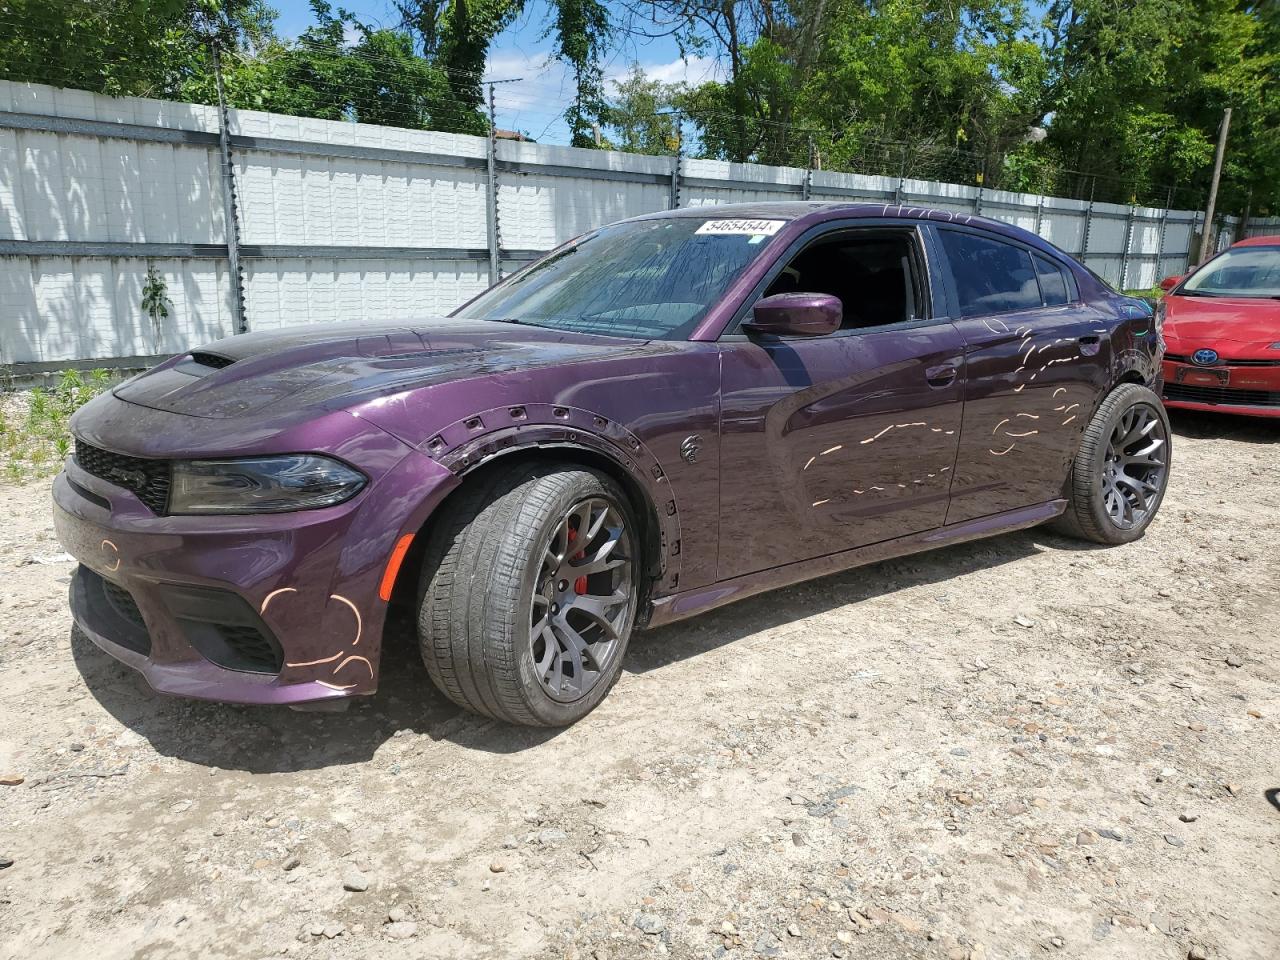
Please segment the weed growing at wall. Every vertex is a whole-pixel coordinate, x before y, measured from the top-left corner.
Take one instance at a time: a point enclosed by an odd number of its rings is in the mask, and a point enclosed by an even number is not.
[[[72,449],[72,440],[67,423],[76,409],[113,385],[113,377],[107,370],[97,369],[84,375],[74,370],[64,371],[53,388],[40,388],[0,396],[0,479],[11,482],[21,482],[55,473]]]

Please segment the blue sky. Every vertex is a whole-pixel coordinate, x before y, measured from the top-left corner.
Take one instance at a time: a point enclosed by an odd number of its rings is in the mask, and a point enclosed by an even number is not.
[[[566,143],[569,131],[560,116],[572,97],[572,79],[561,65],[550,58],[551,41],[543,35],[548,21],[545,0],[529,0],[525,12],[497,38],[491,49],[485,79],[523,78],[520,83],[498,85],[496,94],[499,127],[521,130],[543,143]],[[677,44],[669,38],[646,39],[628,37],[615,49],[605,67],[607,78],[625,76],[632,62],[638,62],[649,76],[668,82],[684,80],[695,82],[718,77],[718,65],[712,60],[694,57],[682,62]],[[314,22],[308,0],[268,0],[279,14],[276,24],[277,33],[287,39],[298,35]],[[349,10],[366,23],[393,26],[399,18],[389,0],[342,0],[333,4]]]

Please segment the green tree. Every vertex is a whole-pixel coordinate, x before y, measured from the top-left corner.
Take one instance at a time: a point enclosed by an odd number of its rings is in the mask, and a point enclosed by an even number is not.
[[[1134,195],[1159,199],[1167,184],[1194,183],[1200,193],[1207,184],[1217,130],[1224,107],[1236,110],[1223,187],[1224,209],[1239,208],[1250,187],[1275,200],[1280,189],[1275,162],[1280,125],[1280,100],[1274,93],[1280,80],[1280,42],[1275,3],[1232,0],[1135,0],[1121,5],[1105,0],[1057,0],[1048,7],[1042,40],[1051,74],[1041,103],[1052,115],[1045,148],[1064,165],[1093,176],[1111,189],[1104,199],[1125,199]]]
[[[463,114],[479,117],[484,109],[483,77],[487,56],[494,39],[525,10],[525,0],[401,0],[398,4],[404,26],[414,35],[420,50],[444,72],[449,96]],[[593,146],[592,126],[605,107],[601,66],[611,29],[608,9],[601,0],[548,0],[551,18],[544,35],[553,38],[556,57],[570,66],[575,76],[575,96],[565,113],[574,146]],[[482,121],[455,128],[462,132],[484,133],[488,126]]]
[[[460,108],[449,96],[445,73],[432,63],[414,52],[412,38],[403,31],[371,28],[344,11],[335,15],[326,0],[311,0],[316,23],[292,44],[273,40],[254,52],[231,51],[223,55],[224,83],[227,100],[232,106],[303,116],[414,128],[483,130],[483,120],[478,113]],[[207,48],[198,52],[199,69],[193,70],[179,91],[183,99],[215,104],[216,86]],[[350,27],[358,38],[352,44],[346,40]]]
[[[679,144],[679,120],[673,109],[673,98],[678,92],[676,88],[647,78],[638,65],[633,64],[626,78],[615,83],[615,94],[603,112],[603,119],[611,134],[609,146],[629,152],[653,154],[672,153]]]
[[[0,0],[0,79],[31,81],[107,94],[172,98],[200,65],[210,38],[216,37],[226,49],[251,49],[269,40],[274,13],[260,0]]]
[[[164,322],[169,316],[172,303],[167,293],[167,285],[165,279],[156,269],[154,265],[149,263],[144,279],[140,306],[144,313],[151,319],[152,326],[154,349],[159,352],[163,337]]]

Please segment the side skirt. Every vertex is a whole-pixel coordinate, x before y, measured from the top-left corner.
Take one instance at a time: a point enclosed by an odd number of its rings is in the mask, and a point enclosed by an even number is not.
[[[645,626],[659,626],[679,620],[761,593],[866,564],[1036,526],[1063,514],[1067,502],[1064,498],[936,528],[932,530],[765,570],[653,600]]]

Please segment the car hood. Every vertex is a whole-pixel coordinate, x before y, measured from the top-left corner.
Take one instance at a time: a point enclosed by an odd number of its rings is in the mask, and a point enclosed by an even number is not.
[[[1211,348],[1237,359],[1280,359],[1280,350],[1270,349],[1270,345],[1280,341],[1280,300],[1243,298],[1220,298],[1171,296],[1166,299],[1165,338],[1172,352],[1188,352],[1195,349]]]
[[[389,394],[434,384],[584,361],[645,350],[646,342],[564,333],[543,328],[475,320],[439,318],[398,325],[343,323],[247,334],[218,341],[171,360],[114,388],[116,398],[144,407],[201,418],[225,419],[268,413],[275,420],[296,412],[344,408]]]

